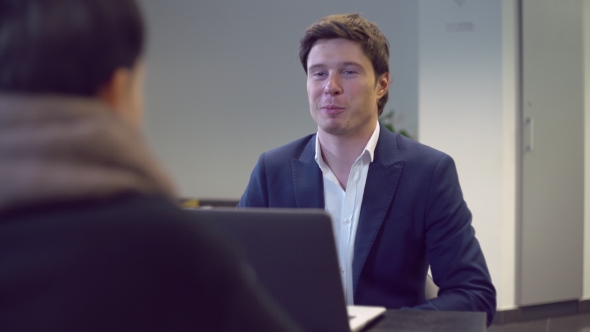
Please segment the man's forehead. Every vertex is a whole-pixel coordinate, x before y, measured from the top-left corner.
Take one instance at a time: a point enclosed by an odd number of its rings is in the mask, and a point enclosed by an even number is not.
[[[356,42],[341,38],[334,39],[321,39],[315,42],[310,51],[307,60],[308,68],[319,66],[338,65],[342,66],[353,65],[361,66],[363,67],[371,64],[369,57],[364,52],[361,45]]]
[[[338,38],[322,38],[315,41],[312,46],[310,50],[310,51],[314,49],[315,48],[321,47],[325,47],[325,45],[334,45],[338,46],[343,47],[355,48],[361,51],[362,51],[362,47],[361,43],[356,41],[340,37],[336,37]]]

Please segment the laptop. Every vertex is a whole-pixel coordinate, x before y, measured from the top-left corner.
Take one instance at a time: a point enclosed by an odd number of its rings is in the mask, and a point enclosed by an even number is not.
[[[358,331],[386,310],[382,307],[346,306],[340,274],[330,216],[322,209],[239,209],[213,208],[189,210],[201,221],[212,225],[235,242],[241,247],[254,270],[258,280],[270,294],[305,331]]]

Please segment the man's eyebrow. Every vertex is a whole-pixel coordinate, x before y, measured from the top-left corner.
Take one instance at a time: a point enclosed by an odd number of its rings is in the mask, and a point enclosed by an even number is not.
[[[343,64],[342,62],[342,67],[349,68],[353,68],[359,72],[363,72],[367,71],[366,67],[365,67],[361,64],[357,62],[344,62]]]
[[[357,62],[351,61],[347,61],[338,64],[338,67],[345,67],[352,66],[360,68],[363,68],[361,64]],[[308,67],[308,71],[314,69],[321,68],[325,68],[326,66],[325,64],[317,63],[319,64],[310,65],[312,66]]]
[[[342,65],[345,66],[353,66],[362,67],[362,65],[361,64],[356,62],[351,61],[349,62],[343,62]]]
[[[324,68],[327,67],[323,64],[313,64],[315,65],[310,65],[312,66],[308,67],[308,71],[313,70],[311,69]]]

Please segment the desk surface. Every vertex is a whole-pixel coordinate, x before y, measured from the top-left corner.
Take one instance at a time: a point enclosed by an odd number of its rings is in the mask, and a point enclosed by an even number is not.
[[[454,332],[458,331],[467,332],[486,332],[486,314],[482,312],[454,312],[411,310],[388,310],[384,315],[373,322],[362,331],[365,332],[390,332],[397,331],[402,332],[421,331],[444,332]]]

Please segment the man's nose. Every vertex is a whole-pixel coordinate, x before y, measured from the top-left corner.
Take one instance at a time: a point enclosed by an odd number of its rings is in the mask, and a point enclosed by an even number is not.
[[[331,95],[337,95],[342,94],[343,90],[338,78],[337,75],[330,75],[330,76],[326,82],[325,89],[325,93]]]

